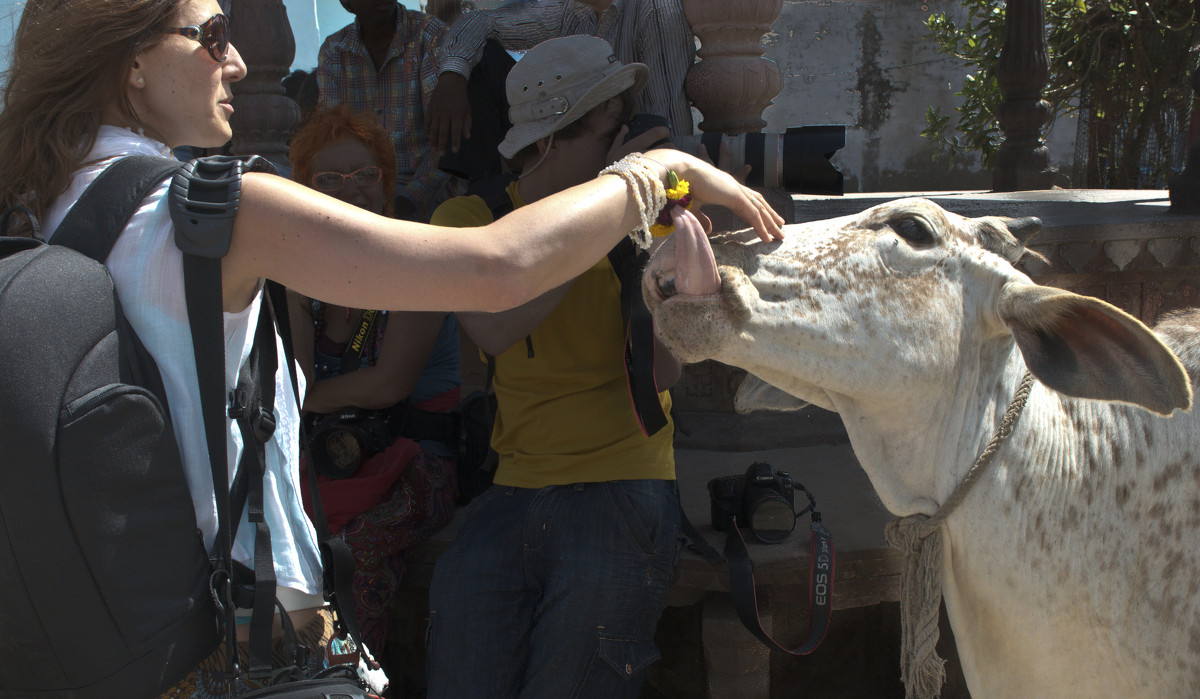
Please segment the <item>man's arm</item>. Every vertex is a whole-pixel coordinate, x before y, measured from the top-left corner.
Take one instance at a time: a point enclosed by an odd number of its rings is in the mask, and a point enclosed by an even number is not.
[[[562,35],[564,15],[567,5],[563,0],[535,0],[528,2],[513,2],[494,9],[473,11],[465,14],[451,28],[438,55],[439,72],[451,71],[466,78],[481,59],[485,42],[489,39],[496,39],[508,50],[529,49],[547,39]]]
[[[436,153],[443,154],[448,150],[458,151],[462,139],[470,136],[470,105],[467,93],[467,78],[481,59],[487,39],[497,39],[506,49],[515,50],[527,49],[547,39],[560,36],[565,8],[564,0],[544,0],[531,2],[515,2],[490,10],[477,10],[464,14],[450,29],[438,53],[439,78],[425,115],[425,127],[431,146]]]
[[[425,145],[425,140],[419,140],[418,152],[409,154],[416,161],[410,179],[398,187],[396,203],[396,217],[427,222],[438,204],[446,200],[450,194],[454,176],[438,168],[439,155]],[[424,116],[428,116],[432,96],[438,83],[438,71],[437,54],[447,35],[446,24],[431,18],[421,26],[420,50],[417,76],[419,83],[419,102],[411,106],[415,109],[419,106]]]
[[[573,285],[574,279],[547,292],[527,303],[510,310],[497,313],[484,313],[476,312],[456,314],[462,328],[475,343],[487,354],[499,355],[534,331],[558,305]]]

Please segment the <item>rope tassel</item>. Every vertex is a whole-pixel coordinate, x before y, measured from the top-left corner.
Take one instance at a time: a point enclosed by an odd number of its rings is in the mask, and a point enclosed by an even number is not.
[[[904,555],[900,581],[902,632],[901,657],[901,679],[905,686],[907,699],[934,699],[939,696],[945,677],[944,660],[936,654],[936,646],[939,636],[939,608],[942,597],[940,578],[943,550],[941,528],[936,528],[930,532],[923,531],[929,518],[924,515],[914,515],[890,522],[885,528],[885,535],[889,545],[900,550]]]
[[[944,660],[937,655],[939,610],[942,598],[941,573],[944,550],[943,537],[943,523],[963,500],[991,462],[1002,444],[1011,434],[1028,398],[1034,379],[1027,370],[996,432],[957,487],[934,515],[916,514],[894,520],[885,525],[885,536],[889,545],[900,550],[903,555],[900,584],[902,637],[901,658],[901,678],[906,690],[906,699],[935,699],[939,697],[945,677]]]

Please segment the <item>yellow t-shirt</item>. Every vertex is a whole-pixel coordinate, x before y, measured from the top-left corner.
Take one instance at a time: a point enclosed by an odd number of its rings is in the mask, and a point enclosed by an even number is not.
[[[581,275],[559,304],[528,337],[496,356],[494,385],[499,405],[491,444],[500,456],[495,484],[529,488],[584,482],[674,478],[673,423],[668,416],[671,404],[668,391],[658,394],[669,421],[656,435],[645,437],[638,424],[626,380],[623,359],[624,332],[620,301],[621,284],[607,257]],[[436,210],[430,222],[438,226],[467,227],[485,225],[494,219],[484,200],[476,195],[449,199]],[[515,181],[507,189],[514,208],[524,206]]]

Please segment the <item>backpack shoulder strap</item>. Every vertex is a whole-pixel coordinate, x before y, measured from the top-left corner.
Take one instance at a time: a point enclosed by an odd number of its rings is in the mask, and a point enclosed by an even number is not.
[[[178,170],[183,164],[176,160],[154,156],[137,155],[122,158],[105,169],[88,187],[72,207],[54,234],[52,243],[70,247],[102,263],[106,260],[121,232],[144,199],[170,174]]]
[[[273,165],[263,157],[211,156],[190,161],[183,165],[171,182],[170,211],[175,228],[176,244],[184,254],[205,258],[220,259],[227,253],[232,237],[232,226],[240,201],[241,176],[247,172],[265,172],[277,174]]]
[[[218,516],[218,535],[212,554],[214,569],[225,574],[224,586],[214,591],[225,610],[226,630],[233,630],[232,549],[235,516],[241,517],[241,502],[232,502],[226,446],[227,417],[230,407],[240,407],[238,422],[243,431],[246,452],[254,452],[243,465],[254,470],[246,494],[256,531],[253,610],[251,625],[250,675],[259,677],[270,671],[270,629],[269,618],[276,588],[268,528],[262,514],[262,474],[266,459],[262,448],[275,427],[270,415],[274,397],[275,335],[280,336],[296,402],[300,401],[284,288],[267,281],[253,353],[267,362],[259,367],[255,358],[247,366],[255,372],[246,378],[247,391],[259,394],[250,406],[229,406],[225,394],[221,259],[228,251],[240,198],[241,176],[246,172],[275,170],[266,159],[217,156],[190,161],[177,173],[171,185],[170,204],[178,248],[182,251],[186,299],[191,329]],[[350,587],[354,563],[347,544],[329,534],[316,487],[311,488],[325,576],[325,594],[338,610],[338,617],[362,648]],[[234,647],[236,633],[226,633],[226,650],[235,676],[240,672]],[[307,459],[310,479],[316,478],[311,459]]]

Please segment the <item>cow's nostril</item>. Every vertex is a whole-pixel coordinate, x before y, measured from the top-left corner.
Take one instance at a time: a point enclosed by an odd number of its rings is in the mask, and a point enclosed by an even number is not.
[[[657,286],[659,291],[663,298],[671,297],[677,294],[675,283],[675,278],[673,275],[669,276],[663,276],[657,277]]]

